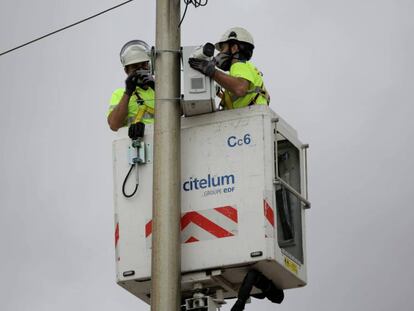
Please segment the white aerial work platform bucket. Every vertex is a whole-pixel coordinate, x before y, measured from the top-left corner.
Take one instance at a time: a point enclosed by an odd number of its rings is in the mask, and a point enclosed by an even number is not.
[[[247,272],[252,269],[259,271],[281,289],[300,287],[306,285],[305,209],[310,207],[307,197],[306,148],[298,139],[296,131],[292,128],[267,106],[256,106],[212,113],[182,119],[181,142],[181,201],[182,299],[193,297],[194,285],[207,289],[225,299],[237,297],[237,292]],[[115,232],[117,280],[119,285],[146,302],[150,302],[151,274],[152,201],[153,170],[152,163],[153,126],[147,124],[139,159],[142,164],[138,165],[139,186],[134,196],[127,198],[122,194],[122,186],[135,156],[126,128],[121,128],[113,144],[114,174]],[[132,192],[135,186],[136,166],[125,183],[125,192]]]

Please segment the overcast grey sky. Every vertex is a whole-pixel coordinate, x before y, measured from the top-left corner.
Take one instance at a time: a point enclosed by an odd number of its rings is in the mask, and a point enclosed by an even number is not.
[[[271,107],[298,130],[301,141],[309,143],[309,193],[313,208],[307,212],[308,287],[286,291],[286,301],[280,306],[255,300],[245,310],[314,310],[323,311],[376,310],[412,310],[414,244],[412,240],[414,215],[412,197],[414,145],[411,139],[414,91],[414,2],[410,0],[264,0],[260,1],[210,0],[207,7],[189,10],[182,27],[182,45],[194,45],[216,40],[230,26],[244,26],[254,35],[256,46],[253,61],[263,72],[272,100]],[[112,90],[123,85],[124,75],[118,56],[121,46],[130,39],[139,38],[153,45],[155,41],[155,1],[137,0],[103,16],[0,58],[1,111],[0,116],[0,246],[0,309],[5,311],[48,310],[150,310],[148,306],[115,284],[113,225],[111,143],[114,136],[107,127],[105,115]],[[0,52],[122,2],[113,0],[90,1],[2,0],[0,4]]]

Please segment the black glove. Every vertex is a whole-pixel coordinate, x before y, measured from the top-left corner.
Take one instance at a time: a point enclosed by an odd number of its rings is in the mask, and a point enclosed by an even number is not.
[[[130,96],[132,95],[136,88],[137,84],[137,77],[135,73],[131,73],[127,78],[125,81],[125,93]]]
[[[192,68],[200,72],[209,77],[212,77],[214,74],[216,70],[214,61],[213,60],[207,61],[209,60],[205,60],[194,58],[189,58],[189,63]]]

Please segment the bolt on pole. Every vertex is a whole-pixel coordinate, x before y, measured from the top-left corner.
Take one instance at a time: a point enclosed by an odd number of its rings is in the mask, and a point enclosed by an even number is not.
[[[181,244],[180,237],[181,197],[180,176],[181,172],[180,163],[180,126],[181,111],[179,99],[180,93],[180,30],[178,26],[180,18],[180,0],[156,0],[156,54],[155,63],[156,85],[155,91],[156,103],[154,129],[153,219],[152,254],[152,266],[151,311],[180,311],[181,279]]]

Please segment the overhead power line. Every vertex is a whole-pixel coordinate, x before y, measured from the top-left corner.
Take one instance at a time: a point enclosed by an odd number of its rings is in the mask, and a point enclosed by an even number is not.
[[[28,45],[45,38],[72,27],[77,25],[94,18],[100,15],[104,14],[108,12],[124,5],[130,2],[135,1],[133,0],[129,0],[110,8],[91,16],[79,21],[59,29],[54,31],[35,39],[18,46],[6,51],[1,53],[0,56],[2,56],[16,50]]]

